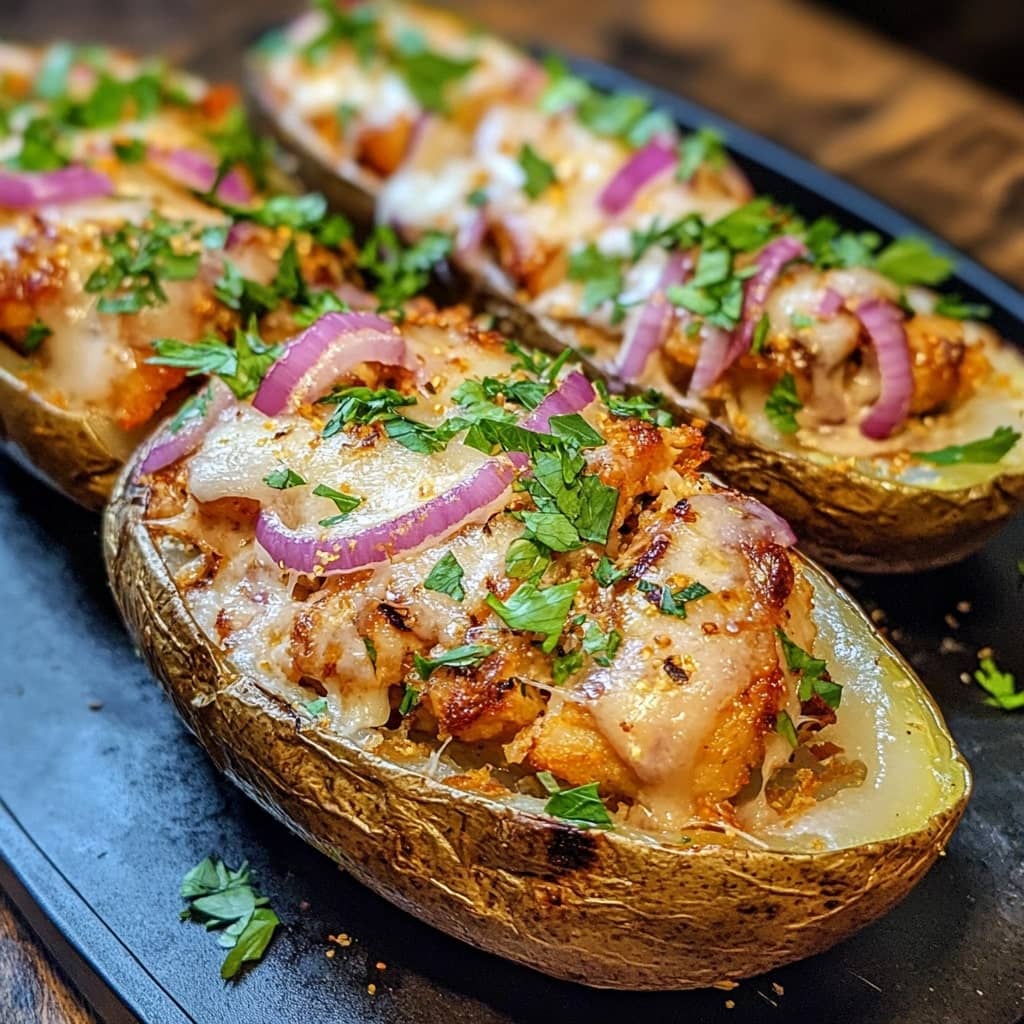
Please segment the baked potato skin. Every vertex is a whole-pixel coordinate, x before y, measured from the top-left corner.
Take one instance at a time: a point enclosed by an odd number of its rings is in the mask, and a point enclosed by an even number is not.
[[[915,833],[846,850],[801,855],[717,846],[671,846],[612,833],[580,830],[444,784],[380,758],[298,716],[294,709],[250,678],[241,675],[200,632],[177,591],[143,521],[144,492],[132,482],[130,467],[121,479],[104,521],[104,554],[114,593],[130,632],[181,715],[219,768],[273,815],[377,893],[435,927],[469,943],[554,976],[596,987],[639,990],[696,988],[753,975],[824,950],[880,916],[907,893],[944,848],[963,811],[969,789]]]
[[[919,572],[957,562],[975,552],[1024,508],[1024,474],[994,474],[987,483],[966,489],[940,491],[897,483],[820,465],[765,447],[709,423],[705,431],[712,458],[710,468],[731,486],[758,497],[789,521],[799,538],[802,550],[833,567],[869,573]],[[373,224],[373,183],[365,172],[353,164],[345,177],[324,163],[274,116],[274,105],[261,76],[258,56],[250,55],[247,66],[247,87],[260,128],[296,157],[298,177],[327,197],[331,205],[365,228]],[[462,271],[448,272],[445,283],[462,301],[470,297],[477,307],[498,317],[498,329],[542,349],[586,346],[588,339],[571,325],[533,314],[488,281],[472,280]],[[692,413],[677,404],[674,409],[685,421],[693,421]],[[608,376],[603,368],[589,364],[591,375]],[[675,405],[668,393],[666,407]]]

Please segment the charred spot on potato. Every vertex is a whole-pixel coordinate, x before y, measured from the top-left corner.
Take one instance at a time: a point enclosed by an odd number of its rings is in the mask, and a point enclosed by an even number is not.
[[[584,870],[592,866],[597,858],[597,838],[593,832],[565,825],[557,825],[550,828],[547,849],[547,859],[552,868],[559,872]]]

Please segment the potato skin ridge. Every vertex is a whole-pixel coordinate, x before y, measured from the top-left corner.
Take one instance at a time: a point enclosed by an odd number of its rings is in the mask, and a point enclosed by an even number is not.
[[[199,632],[143,522],[143,491],[132,483],[128,466],[104,520],[104,552],[114,593],[130,632],[184,720],[219,768],[261,806],[379,895],[452,936],[555,977],[601,988],[644,990],[697,988],[754,975],[824,950],[885,913],[908,892],[938,856],[960,818],[968,795],[931,818],[926,828],[911,835],[820,854],[793,854],[716,846],[670,846],[611,833],[585,832],[479,795],[458,790],[377,756],[300,718],[288,704],[237,669]]]

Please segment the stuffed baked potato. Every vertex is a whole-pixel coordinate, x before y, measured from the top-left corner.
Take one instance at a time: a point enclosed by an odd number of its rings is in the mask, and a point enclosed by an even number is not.
[[[638,96],[601,94],[553,60],[543,64],[446,14],[397,3],[343,5],[327,0],[261,45],[251,60],[251,86],[259,107],[285,144],[301,155],[305,175],[349,213],[393,226],[409,238],[440,231],[452,238],[452,260],[508,333],[586,351],[614,387],[660,389],[677,409],[712,420],[707,437],[715,470],[734,486],[759,496],[792,522],[806,548],[834,564],[870,571],[908,571],[952,562],[968,554],[1018,511],[1024,501],[1024,357],[979,320],[983,308],[931,290],[951,273],[952,262],[912,238],[883,245],[879,236],[842,230],[827,218],[810,223],[753,192],[712,132],[680,138],[677,126]]]
[[[350,252],[330,251],[299,228],[330,229],[320,197],[276,196],[260,189],[280,183],[263,144],[249,133],[234,88],[208,85],[182,73],[114,51],[60,44],[44,49],[0,45],[0,114],[6,131],[0,145],[0,405],[0,436],[30,465],[83,505],[101,506],[120,467],[161,417],[184,401],[186,375],[232,359],[239,373],[232,385],[243,394],[245,360],[266,357],[263,351],[250,351],[244,336],[255,316],[266,345],[295,328],[289,312],[304,304],[313,290],[331,290],[351,298],[354,277]],[[193,357],[183,353],[184,346],[196,343]]]
[[[793,551],[790,528],[764,506],[703,476],[701,434],[598,394],[578,369],[506,341],[462,311],[411,310],[401,327],[371,314],[330,313],[287,344],[249,403],[237,401],[216,379],[205,389],[202,416],[167,427],[125,470],[104,521],[105,552],[114,593],[133,636],[182,715],[220,769],[295,831],[394,903],[462,940],[560,977],[596,986],[642,989],[694,987],[757,973],[826,948],[885,912],[918,880],[946,844],[968,798],[970,774],[920,682],[830,578]]]

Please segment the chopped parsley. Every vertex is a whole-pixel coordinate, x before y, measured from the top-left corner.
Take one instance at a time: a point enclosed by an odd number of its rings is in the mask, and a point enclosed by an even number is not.
[[[148,360],[151,364],[173,366],[185,369],[189,376],[214,374],[222,379],[240,400],[254,395],[271,364],[282,354],[282,345],[266,345],[251,325],[249,330],[235,329],[233,344],[227,344],[214,334],[195,342],[184,342],[173,339],[160,339],[152,342],[156,355]]]
[[[629,568],[617,569],[606,554],[602,554],[599,562],[594,571],[594,578],[600,587],[607,588],[617,583],[627,576],[629,572]]]
[[[776,715],[775,731],[786,739],[792,749],[796,749],[798,745],[798,739],[796,729],[792,719],[787,710],[782,710]]]
[[[475,666],[495,652],[498,648],[488,645],[479,645],[471,644],[457,647],[447,651],[435,657],[425,658],[417,652],[414,653],[414,662],[417,673],[423,681],[427,681],[438,668],[445,667],[468,667]]]
[[[752,336],[751,352],[756,355],[761,354],[765,351],[766,346],[770,329],[770,319],[767,313],[763,313],[759,319]]]
[[[221,977],[226,980],[234,978],[244,962],[260,961],[281,920],[268,905],[268,899],[255,891],[247,861],[236,870],[229,869],[219,857],[207,857],[186,874],[180,886],[180,896],[189,903],[180,915],[181,920],[191,920],[204,925],[208,931],[219,930],[218,944],[229,951],[220,969]]]
[[[577,649],[565,654],[557,655],[552,658],[552,681],[557,686],[561,686],[573,675],[583,667],[584,661],[582,649]]]
[[[22,134],[21,147],[17,155],[5,162],[14,169],[41,172],[55,170],[66,166],[69,162],[65,144],[64,131],[59,123],[51,118],[39,117],[31,120],[26,126]]]
[[[107,257],[106,261],[94,269],[85,283],[85,290],[92,294],[105,293],[96,306],[101,313],[134,314],[145,308],[166,303],[167,297],[161,282],[165,280],[177,281],[194,279],[199,269],[200,254],[196,251],[182,252],[180,244],[182,239],[193,241],[192,223],[169,221],[155,212],[147,225],[125,224],[115,231],[104,235],[102,241]]]
[[[127,140],[116,140],[114,143],[114,149],[116,154],[121,161],[125,163],[138,163],[144,160],[146,155],[146,145],[141,139],[129,139]]]
[[[513,579],[540,579],[551,560],[549,550],[539,542],[525,537],[520,537],[513,541],[506,552],[505,565],[506,575]]]
[[[881,237],[875,232],[862,232],[842,231],[837,223],[829,217],[822,217],[810,224],[804,231],[804,240],[817,266],[823,269],[838,267],[870,266],[874,257],[874,253],[881,244]]]
[[[984,703],[1009,711],[1024,709],[1024,690],[1015,690],[1016,683],[1013,674],[1001,671],[990,656],[981,660],[979,667],[974,673],[975,681],[990,695]]]
[[[718,171],[725,165],[726,153],[721,134],[710,127],[702,127],[678,143],[679,161],[676,173],[677,180],[685,182],[690,180],[703,165]]]
[[[687,604],[709,595],[711,590],[697,580],[674,592],[668,585],[653,583],[647,580],[642,579],[637,582],[637,588],[646,595],[648,601],[656,605],[661,613],[683,619],[687,617]]]
[[[272,147],[269,139],[254,132],[243,107],[235,106],[229,110],[216,130],[208,135],[218,155],[218,163],[214,180],[208,191],[208,195],[215,195],[227,174],[236,167],[243,167],[250,173],[258,188],[263,189],[267,186],[268,172],[272,159]]]
[[[955,445],[929,452],[912,452],[916,459],[938,465],[973,464],[991,464],[999,462],[1009,451],[1013,449],[1022,436],[1020,432],[1008,426],[998,426],[990,436],[962,445]]]
[[[795,415],[804,407],[796,391],[795,379],[791,373],[786,373],[773,387],[766,401],[765,412],[768,419],[779,432],[785,434],[794,433],[800,428]]]
[[[373,277],[374,290],[382,310],[397,310],[409,299],[418,294],[428,282],[431,270],[451,253],[452,237],[440,231],[428,231],[410,246],[403,246],[393,229],[385,225],[377,225],[358,254],[357,265]]]
[[[777,627],[775,633],[781,644],[788,669],[799,676],[798,698],[803,703],[815,696],[820,697],[830,709],[838,708],[841,700],[842,686],[831,680],[825,661],[814,657],[791,640],[782,629]]]
[[[540,109],[547,113],[557,113],[577,105],[591,94],[591,86],[587,82],[571,73],[563,60],[554,56],[550,56],[545,59],[544,64],[548,79],[547,85],[539,100]]]
[[[214,293],[218,299],[230,308],[241,312],[243,317],[260,316],[277,308],[279,302],[277,294],[274,288],[243,276],[231,259],[223,258],[223,272],[214,285]]]
[[[398,707],[399,713],[404,717],[408,715],[419,705],[421,697],[420,691],[415,687],[407,683],[403,692],[403,695]]]
[[[504,602],[491,592],[487,597],[487,604],[502,621],[513,630],[536,633],[544,637],[541,650],[550,654],[554,649],[563,630],[576,593],[582,584],[582,580],[573,580],[541,589],[535,582],[528,580],[523,583]]]
[[[594,782],[585,785],[567,789],[560,789],[554,777],[547,771],[538,772],[537,777],[549,796],[544,811],[551,816],[582,828],[610,829],[614,827],[612,819],[599,794],[598,784]]]
[[[326,498],[333,502],[339,512],[335,515],[319,520],[319,526],[330,527],[336,525],[344,520],[361,504],[363,499],[354,495],[334,489],[324,484],[318,484],[312,492],[315,496]]]
[[[939,297],[933,311],[938,315],[956,319],[972,319],[983,320],[988,318],[991,314],[991,307],[981,303],[973,303],[963,300],[958,294],[947,294]]]
[[[523,190],[531,199],[536,199],[550,187],[556,180],[556,176],[553,166],[539,155],[529,143],[525,143],[521,148],[518,157],[518,162],[525,175]]]
[[[475,58],[454,58],[426,49],[425,42],[419,34],[409,32],[400,35],[392,58],[395,66],[404,79],[407,86],[422,108],[434,113],[443,114],[448,112],[447,91],[452,84],[466,76],[478,64]]]
[[[624,638],[615,628],[604,632],[595,622],[589,622],[583,636],[582,645],[582,650],[591,655],[596,663],[603,667],[609,667]]]
[[[52,335],[53,331],[47,324],[37,317],[29,326],[21,343],[22,351],[26,354],[31,354],[37,351],[45,340]]]
[[[672,285],[666,291],[666,297],[674,304],[684,308],[713,324],[726,330],[732,330],[737,326],[742,315],[744,299],[743,279],[747,272],[735,273],[732,253],[728,247],[714,245],[706,242],[699,255],[693,275],[685,284]]]
[[[953,261],[948,257],[935,251],[929,242],[923,239],[909,237],[895,240],[887,246],[875,257],[874,268],[900,285],[938,285],[948,278],[953,268]]]
[[[576,112],[579,121],[596,134],[620,139],[632,147],[639,148],[656,135],[674,129],[671,119],[661,111],[653,110],[649,101],[638,95],[623,93],[605,93],[592,90],[579,102]]]
[[[569,258],[568,279],[585,284],[581,310],[582,315],[588,315],[604,303],[617,300],[624,287],[624,260],[620,257],[601,252],[593,242],[571,253]]]
[[[337,388],[330,394],[318,400],[322,404],[331,404],[336,406],[323,431],[323,437],[331,437],[350,424],[368,424],[393,417],[396,409],[416,404],[416,398],[388,388],[372,389],[365,386]]]
[[[301,707],[311,718],[316,719],[325,715],[328,709],[328,702],[325,697],[320,697],[301,704]]]
[[[453,553],[449,551],[442,556],[429,573],[424,582],[424,587],[429,590],[445,594],[460,603],[465,598],[465,593],[462,583],[464,576],[464,570]]]
[[[666,397],[654,388],[650,388],[641,394],[624,396],[610,394],[604,381],[598,380],[593,384],[611,414],[621,418],[635,418],[664,427],[672,427],[675,421],[673,415],[663,407]]]
[[[367,5],[341,6],[334,0],[315,0],[315,6],[327,20],[322,32],[306,45],[303,50],[304,55],[311,63],[319,64],[327,57],[332,47],[339,43],[351,44],[364,67],[378,53],[378,26],[377,13]]]
[[[284,490],[307,484],[305,479],[288,467],[282,466],[272,471],[263,478],[263,482],[273,489]]]

